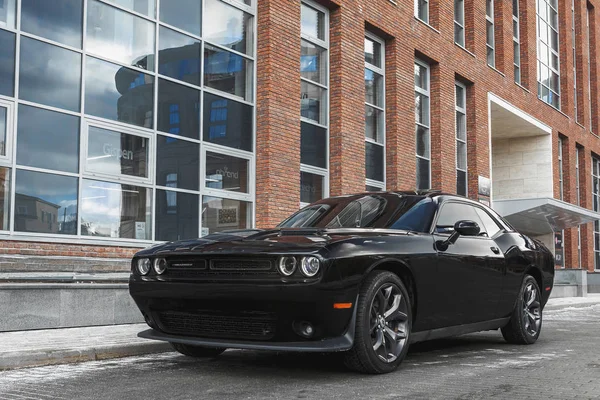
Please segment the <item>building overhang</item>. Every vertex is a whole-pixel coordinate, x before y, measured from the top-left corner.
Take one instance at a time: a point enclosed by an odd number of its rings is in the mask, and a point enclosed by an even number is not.
[[[493,200],[493,208],[509,222],[515,228],[522,233],[534,236],[547,234],[578,226],[584,224],[598,220],[600,220],[600,213],[595,212],[563,201],[551,198],[531,198],[527,199]]]

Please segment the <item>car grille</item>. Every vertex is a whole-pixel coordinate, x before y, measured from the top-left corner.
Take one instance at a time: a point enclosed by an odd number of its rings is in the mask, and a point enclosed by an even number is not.
[[[267,340],[271,339],[275,336],[276,322],[276,318],[275,314],[262,312],[244,312],[236,314],[217,314],[213,312],[207,312],[199,311],[195,313],[191,313],[175,311],[164,311],[158,313],[159,324],[166,333],[213,338],[241,339],[246,340]]]
[[[241,278],[275,278],[279,277],[272,261],[267,259],[221,259],[201,260],[191,259],[167,259],[168,267],[165,277],[172,279],[197,279],[205,278],[218,279]]]

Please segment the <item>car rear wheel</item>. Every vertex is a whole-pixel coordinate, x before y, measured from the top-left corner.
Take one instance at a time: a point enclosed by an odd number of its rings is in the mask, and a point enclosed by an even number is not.
[[[380,374],[395,371],[406,355],[412,321],[412,311],[408,293],[401,279],[396,275],[387,271],[374,271],[367,278],[361,287],[358,299],[354,344],[352,349],[345,354],[345,365],[351,369],[360,372],[374,374]]]
[[[542,324],[541,292],[536,280],[531,275],[526,275],[523,281],[516,304],[514,311],[508,324],[501,329],[502,335],[508,343],[517,344],[534,344],[540,335]]]
[[[169,342],[170,344],[175,350],[184,355],[197,358],[209,358],[218,356],[226,350],[225,348],[216,348],[197,346],[190,345],[179,343]]]

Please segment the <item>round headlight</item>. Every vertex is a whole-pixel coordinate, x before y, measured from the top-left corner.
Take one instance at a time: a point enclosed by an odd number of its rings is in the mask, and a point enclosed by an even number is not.
[[[301,271],[305,276],[309,277],[313,277],[319,272],[320,266],[320,260],[316,257],[311,256],[302,258],[300,267]]]
[[[146,258],[142,258],[137,260],[137,269],[139,274],[142,275],[146,275],[150,272],[151,266],[151,264],[150,259]]]
[[[157,275],[161,275],[166,272],[167,267],[167,263],[166,259],[162,258],[156,258],[154,262],[154,269]]]
[[[278,268],[280,273],[285,276],[290,276],[295,272],[297,264],[296,258],[294,257],[281,257],[279,260],[278,264]]]

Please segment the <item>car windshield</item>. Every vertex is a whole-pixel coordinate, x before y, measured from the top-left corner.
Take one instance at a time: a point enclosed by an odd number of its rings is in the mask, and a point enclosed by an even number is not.
[[[278,225],[279,228],[361,228],[367,227],[405,229],[423,231],[423,227],[430,219],[418,212],[414,213],[409,212],[423,197],[419,196],[388,193],[368,194],[325,199],[304,208],[291,216]],[[408,213],[412,218],[404,219],[400,218]]]

